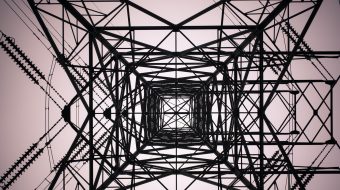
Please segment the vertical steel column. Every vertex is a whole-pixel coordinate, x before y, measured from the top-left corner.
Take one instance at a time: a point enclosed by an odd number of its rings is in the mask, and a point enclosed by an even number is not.
[[[264,188],[264,142],[263,144],[264,138],[264,120],[263,115],[264,117],[264,111],[263,107],[264,101],[263,92],[264,94],[263,81],[264,76],[263,71],[263,52],[264,54],[263,45],[263,33],[261,32],[259,36],[260,40],[259,45],[260,52],[259,67],[259,81],[260,79],[259,88],[260,93],[259,102],[259,126],[260,134],[259,132],[260,150],[260,155],[259,153],[260,161],[260,172],[259,181],[260,181],[259,185],[260,185],[258,189],[261,190],[265,189]]]
[[[233,83],[234,83],[233,87],[234,92],[233,97],[233,108],[234,126],[234,156],[235,154],[234,160],[234,164],[237,169],[238,167],[238,153],[237,155],[238,149],[237,141],[238,131],[239,114],[238,101],[238,95],[237,97],[238,92],[237,87],[238,89],[238,79],[237,75],[238,63],[238,58],[237,56],[234,60],[234,76]]]
[[[333,124],[334,124],[333,121],[334,123],[333,116],[333,87],[334,87],[332,83],[331,87],[330,98],[330,117],[331,123],[330,121],[331,133],[331,137],[330,141],[333,143],[337,143],[335,142],[333,127],[334,127]]]
[[[177,57],[175,57],[175,88],[176,86],[175,95],[175,121],[176,119],[175,126],[175,144],[176,150],[175,148],[176,160],[176,190],[177,190],[178,186],[178,152],[178,107],[177,109],[178,103],[177,104],[178,96],[178,77],[177,68],[178,70],[177,61]],[[175,51],[177,54],[177,32],[175,32]]]
[[[93,37],[90,33],[89,38],[89,108],[88,112],[89,116],[89,144],[90,142],[89,151],[89,184],[90,190],[94,189],[93,182],[93,163],[94,159],[93,140],[93,126],[94,128],[93,121],[93,117],[95,116],[93,108],[93,82],[94,84],[93,77],[94,72],[93,67]]]
[[[115,135],[116,140],[119,141],[120,138],[119,133],[119,125],[120,115],[121,109],[120,111],[121,105],[119,101],[120,99],[119,100],[120,95],[118,86],[115,90],[116,97],[115,100],[115,119],[114,126],[115,124],[115,129],[116,137]],[[115,144],[115,166],[117,170],[120,166],[120,160],[119,153],[120,155],[119,149],[119,145],[117,141]],[[118,85],[119,83],[119,72],[118,72],[120,65],[119,66],[119,61],[118,59],[115,63],[115,71],[116,69],[115,78],[115,85]]]

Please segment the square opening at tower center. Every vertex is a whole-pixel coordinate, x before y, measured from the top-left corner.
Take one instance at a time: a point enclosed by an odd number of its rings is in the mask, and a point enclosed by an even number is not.
[[[192,110],[191,101],[190,99],[186,97],[182,97],[178,96],[179,97],[166,97],[162,100],[165,100],[161,103],[163,104],[161,109],[163,114],[163,124],[164,128],[176,129],[181,128],[186,128],[190,127],[190,125],[192,114]]]

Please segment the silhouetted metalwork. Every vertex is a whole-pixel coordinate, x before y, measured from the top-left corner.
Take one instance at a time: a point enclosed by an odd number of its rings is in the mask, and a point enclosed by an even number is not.
[[[34,83],[38,85],[61,110],[61,118],[35,143],[17,161],[1,178],[0,183],[3,189],[8,189],[12,184],[43,152],[65,127],[71,127],[76,134],[70,148],[59,162],[53,164],[53,170],[36,189],[132,189],[152,181],[156,189],[178,188],[179,183],[183,189],[190,189],[196,183],[206,183],[219,189],[304,189],[316,174],[340,174],[339,166],[327,167],[322,165],[331,150],[339,150],[339,145],[333,135],[333,89],[339,79],[331,74],[323,63],[323,59],[338,59],[340,51],[314,51],[304,39],[311,24],[316,16],[322,0],[302,1],[211,1],[200,11],[177,23],[148,9],[151,5],[143,6],[143,1],[115,0],[27,0],[39,24],[44,35],[49,42],[57,61],[65,71],[77,94],[68,103],[11,39],[3,33],[0,45]],[[293,161],[294,152],[302,150],[306,146],[314,148],[316,156],[305,158],[296,165]],[[302,69],[312,73],[312,77],[296,74],[295,69]],[[172,185],[163,180],[170,176],[176,176]],[[185,176],[185,182],[177,176]],[[53,90],[46,90],[43,85]]]

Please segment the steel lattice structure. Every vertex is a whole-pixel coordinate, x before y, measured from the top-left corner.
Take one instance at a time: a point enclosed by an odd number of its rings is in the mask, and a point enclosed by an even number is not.
[[[330,151],[339,151],[340,146],[334,137],[334,125],[333,90],[339,79],[339,72],[334,77],[322,60],[338,59],[340,51],[314,51],[304,39],[322,3],[321,0],[290,1],[286,0],[255,0],[251,1],[233,0],[210,1],[202,3],[201,10],[177,22],[166,18],[168,14],[175,18],[180,13],[161,13],[151,2],[120,0],[27,0],[57,61],[64,70],[77,93],[68,101],[52,86],[50,78],[46,77],[18,47],[10,37],[2,33],[1,46],[34,83],[40,86],[61,112],[61,118],[34,144],[18,160],[0,179],[2,189],[8,189],[15,181],[60,135],[65,128],[72,128],[76,135],[68,150],[37,189],[137,189],[151,183],[157,189],[197,189],[196,183],[205,183],[217,189],[305,189],[314,176],[320,174],[340,174],[339,166],[325,167],[321,165]],[[293,161],[294,153],[301,151],[305,147],[312,147],[318,156]],[[301,67],[314,75],[306,77],[293,72]],[[163,179],[174,179],[171,183]]]

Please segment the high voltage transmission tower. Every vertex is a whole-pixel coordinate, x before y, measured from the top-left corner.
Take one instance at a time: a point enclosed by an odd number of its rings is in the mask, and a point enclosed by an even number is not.
[[[40,87],[57,110],[50,110],[58,113],[60,117],[8,170],[4,171],[0,179],[0,188],[7,189],[33,164],[38,164],[40,156],[46,151],[51,157],[54,140],[63,137],[65,127],[74,130],[74,138],[63,156],[55,156],[51,163],[51,171],[35,189],[142,189],[151,184],[154,189],[204,189],[305,189],[315,175],[328,174],[340,175],[339,165],[323,165],[331,151],[339,151],[340,147],[334,134],[334,130],[338,123],[334,123],[334,117],[340,113],[334,109],[334,89],[339,79],[339,71],[330,71],[326,61],[339,59],[340,50],[313,50],[305,39],[306,34],[322,5],[322,0],[288,1],[271,0],[177,1],[168,1],[90,0],[25,0],[21,3],[31,10],[24,15],[32,22],[26,24],[55,57],[50,74],[45,76],[8,34],[1,33],[0,46],[29,78]],[[55,65],[61,65],[76,93],[68,100],[63,97],[63,91],[52,86],[51,78]],[[309,150],[315,154],[306,154]]]

